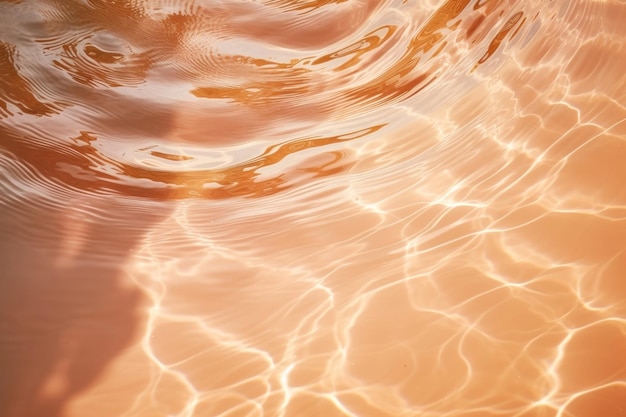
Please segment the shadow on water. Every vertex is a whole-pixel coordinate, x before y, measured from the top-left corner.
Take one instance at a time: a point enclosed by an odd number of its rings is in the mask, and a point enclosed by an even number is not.
[[[149,227],[164,217],[159,214],[127,209],[115,202],[98,201],[98,210],[111,218],[95,221],[67,203],[45,207],[45,202],[28,201],[3,209],[0,218],[0,260],[2,267],[0,283],[0,370],[0,415],[20,417],[61,416],[68,401],[94,383],[107,367],[138,336],[142,301],[141,291],[124,283],[123,269],[128,257]]]
[[[84,174],[93,168],[92,149],[80,143],[73,147],[71,137],[60,141],[51,129],[53,118],[64,118],[63,109],[37,101],[26,82],[18,73],[14,60],[15,49],[0,42],[0,69],[3,75],[0,86],[0,416],[23,417],[61,416],[65,405],[74,397],[94,383],[107,367],[138,336],[142,295],[138,289],[124,283],[124,268],[129,256],[150,227],[167,217],[167,195],[156,196],[162,203],[156,203],[149,194],[123,198],[124,193],[112,191],[102,176]],[[169,120],[161,115],[146,121],[126,108],[138,105],[101,96],[101,107],[121,110],[117,119],[100,121],[120,128],[144,125],[146,131],[168,131]],[[19,126],[24,118],[41,126],[36,134]],[[73,130],[71,119],[64,123],[80,137],[80,129]]]

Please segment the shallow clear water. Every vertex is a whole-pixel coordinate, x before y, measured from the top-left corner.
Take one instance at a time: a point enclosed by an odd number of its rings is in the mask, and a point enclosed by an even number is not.
[[[384,1],[0,0],[0,415],[9,417],[384,416],[424,416],[609,417],[626,415],[626,27],[624,0],[456,0]]]

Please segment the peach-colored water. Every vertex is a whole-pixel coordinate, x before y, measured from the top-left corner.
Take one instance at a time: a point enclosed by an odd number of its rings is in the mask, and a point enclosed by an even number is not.
[[[626,5],[623,0],[239,0],[0,0],[0,417],[626,417]]]

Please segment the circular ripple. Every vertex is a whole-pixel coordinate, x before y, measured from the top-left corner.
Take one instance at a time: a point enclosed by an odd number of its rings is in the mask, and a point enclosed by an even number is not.
[[[160,1],[155,2],[51,1],[42,6],[30,0],[2,7],[39,13],[32,26],[35,41],[6,44],[2,67],[23,82],[2,85],[0,113],[6,118],[22,117],[6,127],[6,134],[17,139],[6,149],[53,178],[69,185],[152,198],[223,197],[274,193],[320,176],[320,172],[337,174],[347,169],[356,149],[407,124],[410,113],[426,116],[476,84],[482,75],[496,70],[506,59],[505,51],[528,41],[547,12],[540,2],[489,2],[452,0],[422,4],[398,1],[377,2],[269,1],[262,3],[238,2],[209,6],[191,1]],[[340,155],[332,169],[319,167],[319,155]],[[32,68],[14,57],[43,54],[43,58]],[[53,80],[62,73],[66,79],[56,88],[40,80]],[[44,167],[38,158],[45,154],[50,164]],[[50,120],[27,119],[47,115]]]

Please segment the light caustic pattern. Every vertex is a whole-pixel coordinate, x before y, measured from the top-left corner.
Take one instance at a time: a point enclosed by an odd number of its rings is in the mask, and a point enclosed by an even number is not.
[[[569,417],[626,416],[626,4],[622,0],[538,1],[489,0],[323,1],[266,0],[257,2],[0,0],[0,221],[2,260],[0,366],[0,416],[244,417],[278,416],[371,417]]]

